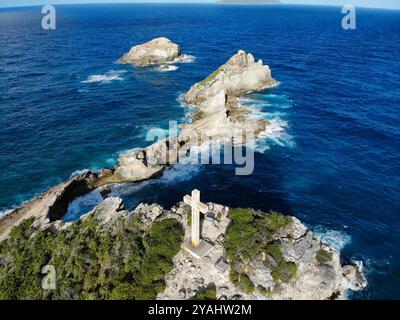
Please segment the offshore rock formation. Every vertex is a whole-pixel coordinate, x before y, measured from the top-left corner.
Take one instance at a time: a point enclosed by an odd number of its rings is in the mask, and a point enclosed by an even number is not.
[[[186,58],[182,54],[181,49],[179,45],[174,43],[170,40],[164,37],[160,37],[152,40],[143,44],[137,45],[131,48],[128,53],[126,53],[120,58],[119,63],[122,64],[131,64],[142,67],[146,66],[162,64],[166,63],[179,62],[180,58],[184,60]]]
[[[193,105],[197,105],[222,91],[228,96],[240,96],[248,93],[261,91],[273,87],[277,85],[277,81],[272,78],[270,69],[268,65],[264,65],[262,59],[256,62],[253,55],[242,50],[239,50],[238,53],[231,57],[227,62],[212,73],[202,81],[192,86],[185,96],[185,103]]]
[[[256,63],[252,55],[241,50],[216,71],[202,81],[194,85],[185,95],[184,99],[186,103],[197,108],[191,116],[192,122],[181,126],[181,131],[178,137],[173,137],[153,144],[148,147],[130,152],[122,156],[113,175],[104,179],[100,183],[139,181],[155,177],[161,174],[166,165],[171,165],[177,162],[180,157],[187,156],[194,147],[201,146],[203,142],[207,142],[211,139],[215,141],[228,141],[235,145],[243,145],[250,140],[255,139],[269,126],[267,121],[250,117],[251,110],[240,104],[239,97],[244,94],[261,91],[277,85],[277,81],[272,78],[270,68],[260,60]]]
[[[277,81],[272,78],[270,68],[260,60],[256,62],[251,54],[240,50],[215,72],[202,81],[191,87],[184,97],[185,102],[195,107],[191,123],[184,124],[178,137],[172,137],[157,142],[145,148],[133,150],[121,156],[118,165],[113,169],[105,168],[99,173],[88,173],[72,179],[52,188],[47,192],[6,216],[0,223],[0,241],[7,237],[11,226],[20,223],[24,218],[41,216],[40,224],[45,225],[50,221],[60,219],[66,211],[69,203],[78,197],[88,193],[96,188],[112,183],[133,182],[141,181],[161,176],[166,166],[173,165],[180,159],[190,156],[190,151],[199,146],[205,141],[214,140],[229,141],[235,146],[247,143],[249,139],[255,139],[269,126],[266,120],[254,119],[250,117],[251,110],[240,104],[239,98],[242,94],[261,91],[277,85]],[[132,53],[124,56],[123,61],[129,61],[144,65],[148,63],[157,63],[164,59],[176,59],[181,53],[179,46],[171,43],[168,39],[160,38],[131,49]]]

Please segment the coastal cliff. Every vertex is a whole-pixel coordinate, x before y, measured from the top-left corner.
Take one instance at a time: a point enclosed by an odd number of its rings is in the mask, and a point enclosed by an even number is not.
[[[107,199],[75,222],[52,221],[44,227],[35,227],[34,218],[28,219],[11,230],[11,236],[0,244],[0,299],[199,299],[203,298],[222,299],[341,299],[347,289],[359,290],[365,286],[365,280],[356,265],[341,266],[339,253],[321,242],[297,219],[274,212],[264,213],[250,209],[232,209],[213,203],[206,204],[215,214],[215,220],[203,219],[202,236],[215,246],[203,259],[196,259],[179,247],[190,232],[190,206],[180,203],[168,210],[156,204],[141,204],[132,212],[125,210],[121,199],[112,197]],[[52,290],[43,290],[41,284],[43,265],[52,265],[56,273],[56,288]]]

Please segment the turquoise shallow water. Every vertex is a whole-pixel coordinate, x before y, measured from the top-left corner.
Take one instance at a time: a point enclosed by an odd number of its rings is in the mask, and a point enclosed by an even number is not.
[[[364,262],[369,288],[352,298],[400,298],[400,165],[399,94],[400,12],[362,9],[357,10],[357,31],[342,31],[340,8],[301,7],[294,6],[248,7],[204,5],[83,5],[57,7],[57,31],[43,31],[40,26],[41,13],[38,7],[0,10],[0,212],[16,206],[84,169],[94,170],[115,164],[118,155],[129,149],[146,145],[145,136],[149,128],[167,128],[169,120],[184,121],[186,110],[180,103],[180,95],[223,63],[239,49],[245,49],[266,62],[281,85],[273,90],[245,97],[243,102],[253,108],[256,115],[270,120],[274,128],[257,145],[254,174],[243,177],[234,176],[234,166],[179,166],[169,169],[159,180],[116,186],[112,193],[123,197],[127,207],[133,209],[140,201],[159,202],[168,207],[180,200],[195,187],[201,190],[203,199],[233,206],[255,207],[265,210],[273,209],[298,216],[328,242],[341,249],[344,260],[360,260]],[[117,59],[133,45],[163,35],[181,44],[185,53],[196,56],[192,63],[180,64],[176,71],[161,73],[151,68],[139,69],[116,64]],[[99,200],[95,193],[71,204],[68,219],[93,206]]]

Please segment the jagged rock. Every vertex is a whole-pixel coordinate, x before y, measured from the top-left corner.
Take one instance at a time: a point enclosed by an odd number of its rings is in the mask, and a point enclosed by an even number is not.
[[[103,199],[106,199],[107,197],[111,192],[112,191],[110,187],[106,185],[107,186],[102,186],[98,188],[99,192]]]
[[[199,284],[192,288],[193,282],[200,278],[204,279],[203,287],[207,287],[212,284],[217,288],[217,298],[230,299],[315,299],[319,300],[336,298],[340,299],[344,298],[344,291],[353,287],[362,288],[361,284],[357,285],[361,278],[357,279],[354,267],[342,267],[339,253],[321,242],[297,219],[292,217],[292,223],[278,232],[282,239],[281,248],[284,259],[297,265],[296,277],[287,282],[276,282],[273,278],[271,268],[279,267],[278,263],[272,256],[266,255],[264,259],[260,255],[249,262],[239,258],[235,261],[234,269],[238,272],[245,272],[256,288],[253,293],[242,292],[231,280],[229,276],[231,265],[224,271],[217,268],[216,263],[224,254],[224,247],[217,244],[223,239],[226,229],[229,224],[229,217],[221,212],[227,211],[225,207],[208,203],[209,208],[218,209],[215,213],[220,213],[221,220],[217,229],[207,220],[203,221],[202,237],[207,239],[216,245],[206,258],[188,260],[186,253],[182,250],[174,259],[175,268],[166,279],[166,290],[158,295],[158,299],[180,299],[179,288],[185,288],[187,292],[195,291]],[[331,260],[323,264],[319,263],[316,258],[319,249],[328,250],[332,256]],[[181,211],[185,216],[183,206],[176,205],[174,211]],[[186,231],[190,231],[190,226],[186,226]],[[190,236],[190,232],[186,232],[186,236]],[[187,220],[183,216],[183,221]]]
[[[134,213],[139,215],[143,225],[143,229],[147,229],[153,222],[163,214],[163,209],[160,205],[154,204],[150,205],[142,203],[138,205],[134,211]]]
[[[367,281],[365,277],[362,272],[362,267],[363,269],[362,263],[357,263],[353,265],[345,265],[343,268],[343,274],[344,278],[345,286],[354,291],[359,291],[363,289],[367,286]]]
[[[242,145],[258,137],[261,133],[265,131],[268,124],[267,120],[256,119],[249,117],[251,110],[247,107],[241,105],[238,97],[247,93],[261,91],[276,85],[277,83],[271,76],[271,72],[268,66],[263,64],[261,60],[256,63],[252,55],[241,50],[223,65],[202,81],[194,85],[190,89],[185,95],[184,101],[189,105],[193,105],[197,106],[196,111],[192,114],[193,122],[182,126],[181,137],[187,137],[193,141],[195,136],[198,142],[200,136],[200,143],[203,141],[213,140],[230,141],[235,145]]]
[[[104,200],[98,205],[96,207],[94,210],[88,213],[89,215],[93,212],[96,212],[96,217],[95,215],[96,220],[101,222],[101,226],[102,225],[106,224],[114,219],[118,218],[117,212],[122,210],[123,206],[122,201],[122,199],[115,197],[111,197]]]
[[[292,217],[292,221],[291,222],[286,228],[285,233],[290,236],[290,238],[297,240],[298,239],[304,236],[304,235],[307,231],[307,229],[296,217]]]
[[[294,232],[294,230],[305,230],[300,221],[294,219],[296,227],[286,228],[281,233],[282,239],[288,240],[281,243],[282,254],[286,261],[293,261],[297,266],[296,276],[288,282],[276,282],[272,276],[271,267],[279,267],[278,261],[266,254],[264,258],[258,256],[247,262],[239,257],[235,263],[234,267],[236,271],[246,273],[256,289],[253,293],[242,292],[230,279],[230,265],[225,269],[217,269],[216,262],[225,255],[225,248],[216,240],[222,238],[230,222],[229,217],[221,211],[227,211],[226,207],[209,203],[209,207],[216,211],[221,218],[217,228],[213,228],[211,223],[207,235],[210,242],[215,243],[214,249],[209,252],[206,258],[198,260],[187,256],[186,251],[181,250],[173,259],[174,267],[166,277],[166,289],[156,297],[160,299],[186,299],[190,298],[203,289],[212,286],[217,288],[217,298],[226,299],[320,299],[343,298],[345,290],[361,290],[367,285],[366,280],[362,272],[362,265],[347,265],[342,267],[339,253],[315,238],[310,230],[304,232]],[[164,209],[157,204],[141,204],[131,213],[123,209],[121,198],[109,197],[79,219],[83,221],[92,217],[100,222],[101,229],[108,228],[116,225],[116,221],[123,219],[130,219],[139,216],[145,231],[155,220],[170,219],[177,217],[183,221],[187,221],[187,216],[190,212],[185,204],[181,203],[175,205],[173,212]],[[69,228],[74,222],[65,223],[59,220],[42,224],[42,216],[37,216],[34,223],[55,233]],[[331,252],[331,259],[321,264],[316,257],[317,253],[320,249]],[[186,225],[186,235],[190,235],[190,226]],[[33,204],[37,206],[43,208],[43,203],[38,202]],[[51,197],[46,194],[47,199],[55,199],[53,192]],[[58,193],[64,189],[59,185]],[[263,292],[258,288],[263,288],[267,293]]]
[[[261,60],[255,62],[253,55],[242,50],[240,50],[223,65],[202,81],[192,86],[185,96],[185,102],[189,104],[198,104],[222,91],[231,96],[239,96],[247,93],[260,91],[274,86],[278,83],[271,77],[271,72],[268,66],[263,64]]]
[[[0,222],[0,242],[7,238],[12,227],[16,226],[24,220],[33,217],[35,220],[33,224],[35,228],[47,228],[51,222],[58,220],[66,213],[69,203],[79,197],[91,192],[96,186],[98,176],[89,171],[72,178],[60,184],[53,187],[49,190],[41,195],[33,199],[4,217]]]
[[[119,61],[119,63],[124,64],[131,64],[142,67],[145,66],[161,64],[172,62],[177,59],[182,55],[181,49],[179,45],[164,37],[160,37],[152,40],[143,44],[137,45],[131,48],[128,53],[124,54]]]

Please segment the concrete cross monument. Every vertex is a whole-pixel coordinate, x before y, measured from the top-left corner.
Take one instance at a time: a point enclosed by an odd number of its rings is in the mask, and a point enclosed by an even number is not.
[[[200,201],[200,191],[196,189],[192,191],[192,196],[187,195],[183,197],[183,202],[191,206],[191,213],[192,217],[191,222],[191,243],[193,247],[197,247],[200,242],[200,213],[204,213],[204,214],[208,212],[208,206]]]
[[[191,238],[187,239],[183,244],[182,247],[193,255],[197,258],[201,258],[208,254],[212,250],[213,246],[204,240],[200,238],[200,213],[206,214],[208,211],[208,206],[200,201],[200,191],[196,189],[192,191],[191,196],[187,195],[184,196],[183,201],[187,204],[191,206],[191,213],[192,217],[191,222]]]

